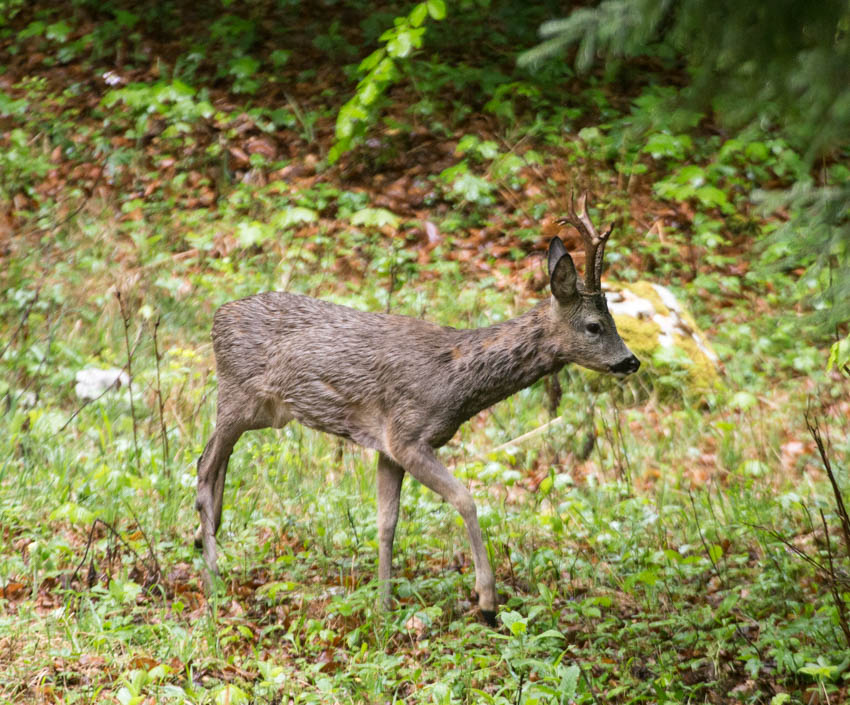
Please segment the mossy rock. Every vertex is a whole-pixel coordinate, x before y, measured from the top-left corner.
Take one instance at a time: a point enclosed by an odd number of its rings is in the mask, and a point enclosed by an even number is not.
[[[643,363],[642,372],[652,374],[651,384],[660,388],[700,396],[717,390],[721,385],[717,356],[704,333],[698,328],[692,316],[666,287],[643,281],[626,284],[604,283],[609,308],[622,338]]]

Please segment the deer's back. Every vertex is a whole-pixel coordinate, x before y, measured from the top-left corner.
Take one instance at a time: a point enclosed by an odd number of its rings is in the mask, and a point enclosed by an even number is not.
[[[221,395],[238,388],[240,395],[284,405],[287,411],[308,426],[347,437],[369,447],[387,451],[389,426],[414,429],[435,446],[448,440],[460,424],[451,418],[451,361],[460,331],[409,317],[366,312],[309,297],[281,292],[268,292],[223,305],[214,315],[213,338]]]

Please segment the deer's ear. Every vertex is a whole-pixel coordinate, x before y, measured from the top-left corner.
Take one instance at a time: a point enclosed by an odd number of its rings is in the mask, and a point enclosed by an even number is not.
[[[556,266],[561,257],[567,254],[566,248],[559,237],[556,236],[552,238],[549,244],[548,253],[548,270],[550,278],[551,279]]]
[[[548,267],[550,279],[550,288],[555,299],[561,303],[565,303],[577,294],[577,273],[573,262],[562,242],[558,237],[554,237],[550,243],[548,253]]]

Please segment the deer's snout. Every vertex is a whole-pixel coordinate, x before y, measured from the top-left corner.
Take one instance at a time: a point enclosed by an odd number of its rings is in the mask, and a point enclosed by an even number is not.
[[[640,362],[636,356],[630,355],[614,365],[610,366],[610,371],[615,374],[622,375],[632,374],[638,370],[640,366]]]

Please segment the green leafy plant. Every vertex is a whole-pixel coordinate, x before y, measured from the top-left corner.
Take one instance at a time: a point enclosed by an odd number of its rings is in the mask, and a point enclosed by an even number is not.
[[[396,62],[408,57],[422,45],[425,28],[424,23],[428,17],[437,21],[444,19],[447,10],[443,0],[427,0],[416,5],[407,16],[396,17],[394,28],[386,30],[379,39],[386,45],[375,50],[359,64],[358,71],[365,76],[358,83],[354,96],[341,107],[337,116],[335,131],[336,140],[328,155],[329,161],[333,163],[363,139],[378,107],[378,100],[397,76]]]
[[[9,132],[6,142],[6,147],[0,153],[0,193],[5,198],[9,199],[17,193],[23,193],[31,196],[35,195],[34,188],[37,182],[46,175],[52,166],[48,155],[43,152],[29,137],[25,131],[16,127]]]
[[[827,363],[827,371],[835,369],[845,375],[850,376],[850,335],[832,345]]]
[[[134,128],[130,133],[131,137],[140,138],[145,132],[153,115],[163,116],[179,131],[182,125],[211,117],[215,111],[204,94],[179,80],[170,82],[163,81],[152,84],[131,84],[125,87],[109,91],[103,98],[103,105],[108,108],[120,102],[126,105],[136,117]]]

